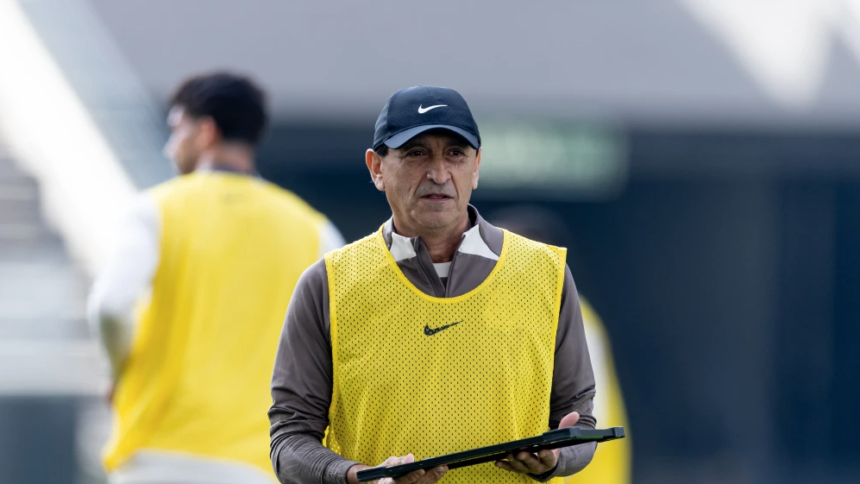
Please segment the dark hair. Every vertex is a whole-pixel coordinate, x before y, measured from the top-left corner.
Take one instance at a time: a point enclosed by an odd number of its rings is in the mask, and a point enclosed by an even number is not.
[[[226,72],[217,72],[192,76],[184,81],[171,97],[171,106],[183,108],[186,114],[194,118],[209,117],[213,119],[225,141],[238,141],[254,145],[258,144],[268,121],[268,116],[265,105],[266,101],[265,93],[249,78]]]
[[[467,139],[458,133],[444,128],[436,128],[423,132],[425,133],[434,134],[438,134],[442,133],[449,136],[452,136],[459,141],[458,142],[462,144],[471,146]],[[384,158],[389,152],[389,147],[384,143],[374,150],[379,156]],[[402,147],[408,145],[408,141],[400,146]]]

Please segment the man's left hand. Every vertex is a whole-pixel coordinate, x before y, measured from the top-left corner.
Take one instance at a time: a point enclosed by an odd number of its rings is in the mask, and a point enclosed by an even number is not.
[[[510,453],[505,460],[496,461],[495,465],[500,468],[512,472],[525,474],[542,475],[556,468],[558,461],[559,449],[545,449],[536,454],[525,452],[520,452],[515,455]],[[579,419],[579,415],[576,411],[564,416],[559,425],[559,429],[570,427],[576,424]]]

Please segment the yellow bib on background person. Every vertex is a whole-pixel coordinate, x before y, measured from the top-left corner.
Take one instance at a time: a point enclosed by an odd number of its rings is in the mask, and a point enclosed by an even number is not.
[[[271,403],[269,386],[284,315],[294,288],[302,272],[319,258],[320,242],[318,233],[325,219],[297,197],[262,180],[236,174],[203,172],[185,175],[151,189],[161,220],[160,261],[153,281],[151,299],[143,306],[129,357],[114,396],[115,421],[113,434],[105,453],[105,467],[111,472],[141,449],[179,452],[252,464],[275,479],[269,458],[269,424],[265,414]]]
[[[584,327],[594,372],[597,392],[594,401],[594,415],[601,428],[621,426],[627,431],[628,437],[614,442],[610,445],[598,445],[591,463],[583,470],[565,479],[565,484],[627,484],[631,482],[632,443],[630,439],[630,432],[627,422],[624,402],[614,366],[609,339],[599,317],[584,298],[580,297]]]
[[[565,250],[534,242],[505,231],[502,253],[489,277],[473,291],[457,297],[437,298],[423,293],[406,279],[391,255],[380,232],[325,256],[330,296],[331,338],[334,364],[333,394],[325,445],[343,457],[374,466],[390,457],[414,453],[416,460],[532,436],[547,432],[558,320],[565,270]],[[511,473],[488,463],[449,471],[443,481],[447,483],[531,483],[529,476]]]

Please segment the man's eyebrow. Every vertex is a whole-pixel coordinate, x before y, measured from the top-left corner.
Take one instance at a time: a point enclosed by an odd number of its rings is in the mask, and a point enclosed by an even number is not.
[[[417,147],[427,148],[425,144],[419,140],[410,140],[403,144],[399,149],[400,150],[404,150],[404,151]]]

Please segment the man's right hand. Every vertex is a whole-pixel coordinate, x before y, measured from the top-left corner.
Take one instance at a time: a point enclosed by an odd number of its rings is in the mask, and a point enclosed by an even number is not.
[[[440,466],[427,471],[423,470],[417,470],[396,479],[390,478],[385,478],[375,481],[371,481],[379,484],[430,484],[440,481],[448,470],[447,466]],[[403,457],[390,457],[377,467],[390,467],[414,462],[414,457],[411,453]],[[371,467],[360,465],[355,465],[349,469],[347,476],[347,480],[349,484],[358,484],[357,472]]]

